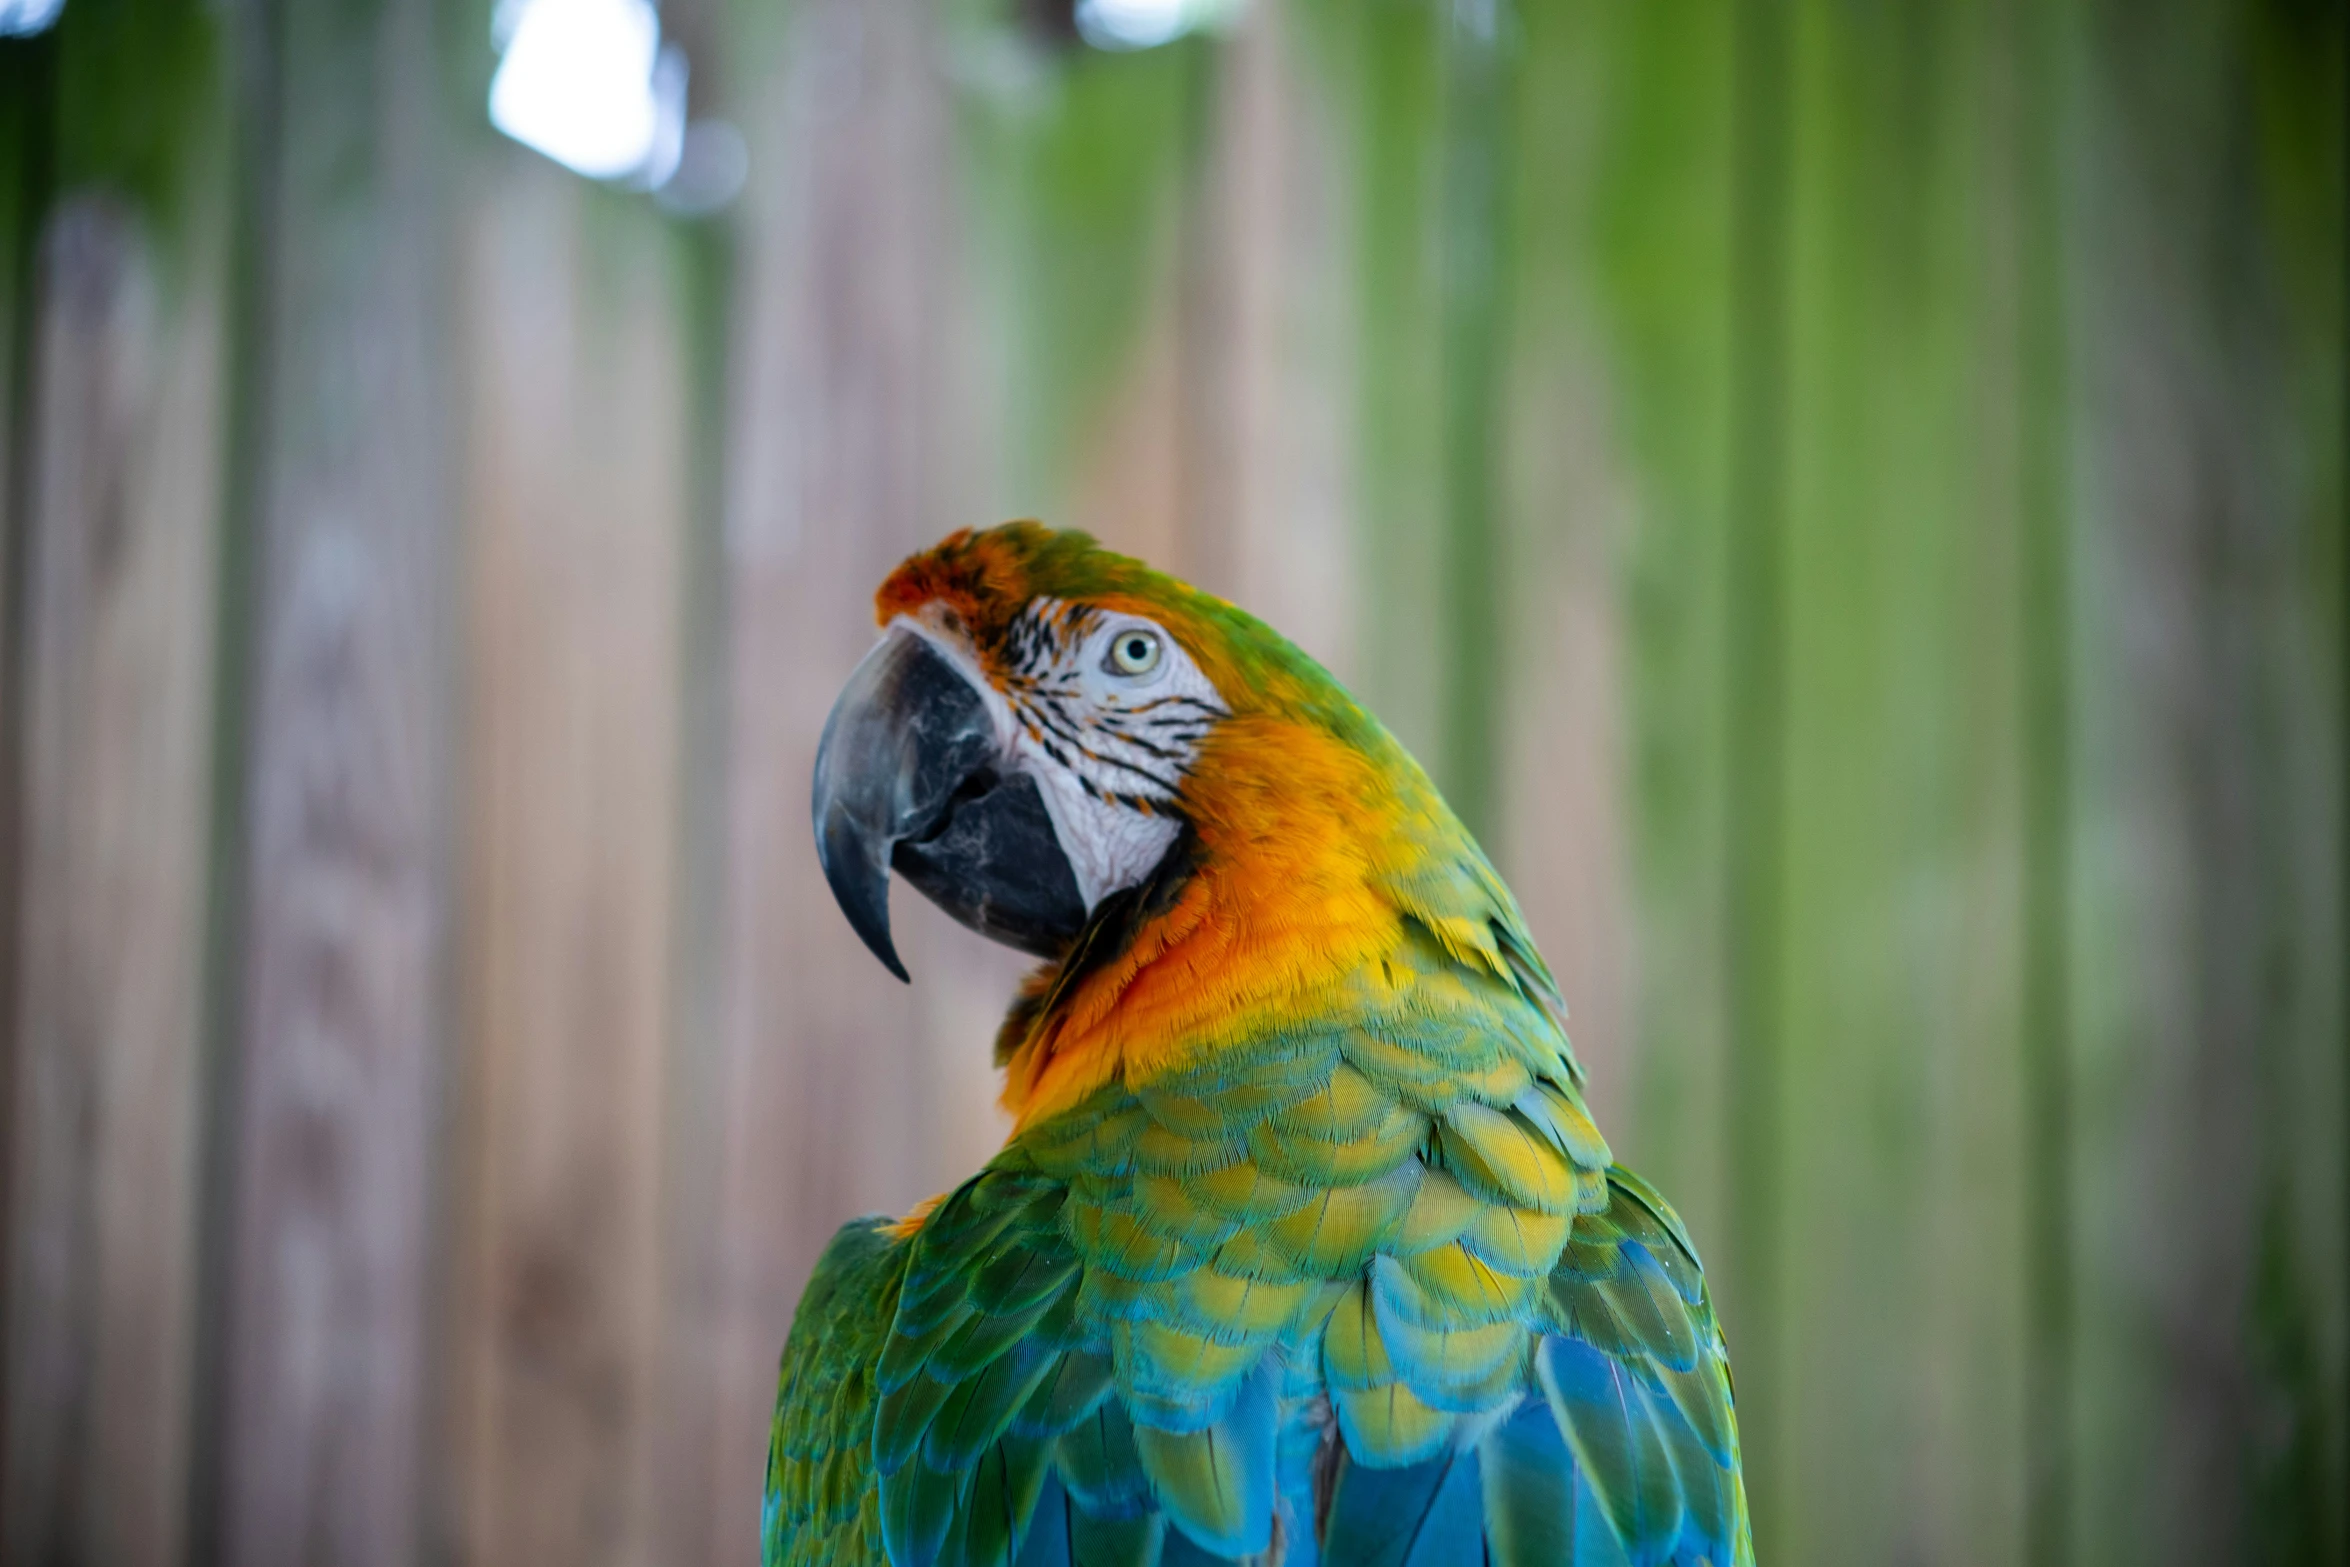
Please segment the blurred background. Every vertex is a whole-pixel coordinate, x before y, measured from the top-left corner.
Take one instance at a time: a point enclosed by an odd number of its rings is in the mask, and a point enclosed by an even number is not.
[[[1027,514],[1086,529],[1254,608],[1336,669],[1427,763],[1513,882],[1565,987],[1604,1128],[1685,1212],[1723,1305],[1764,1561],[1801,1564],[2340,1563],[2350,1556],[2350,1079],[2344,999],[2345,8],[2312,0],[679,0],[0,0],[0,1562],[47,1564],[748,1564],[777,1357],[805,1271],[838,1222],[951,1186],[1001,1137],[987,1047],[1020,965],[901,895],[902,989],[837,917],[812,860],[805,792],[822,715],[872,634],[868,595],[892,562],[952,529]]]

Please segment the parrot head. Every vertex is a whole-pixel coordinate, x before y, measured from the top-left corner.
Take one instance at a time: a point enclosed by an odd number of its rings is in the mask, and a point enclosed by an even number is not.
[[[900,566],[877,595],[884,636],[852,676],[824,727],[812,807],[822,867],[848,920],[883,963],[905,979],[888,930],[887,879],[892,868],[949,913],[981,933],[1042,957],[1063,951],[1105,897],[1141,881],[1181,835],[1182,790],[1204,740],[1233,708],[1190,649],[1202,645],[1200,595],[1069,535],[1016,525],[957,536]]]
[[[1317,663],[1244,611],[1072,533],[1019,523],[955,535],[898,566],[876,595],[882,638],[852,674],[824,727],[811,800],[821,867],[848,921],[892,973],[907,978],[891,939],[887,889],[892,869],[957,920],[992,938],[1051,961],[1007,1030],[1078,1021],[1127,1052],[1157,1041],[1195,1040],[1270,998],[1295,999],[1331,976],[1372,971],[1407,919],[1499,971],[1507,948],[1524,947],[1514,902],[1414,761]]]

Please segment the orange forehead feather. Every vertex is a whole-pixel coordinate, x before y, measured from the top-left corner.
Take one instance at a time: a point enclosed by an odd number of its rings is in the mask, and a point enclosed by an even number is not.
[[[950,613],[985,663],[991,661],[1014,620],[1036,597],[1080,601],[1105,609],[1128,611],[1161,621],[1205,664],[1227,663],[1229,636],[1215,634],[1202,610],[1231,608],[1135,560],[1101,548],[1087,535],[1023,520],[982,531],[963,530],[901,563],[876,594],[877,619],[884,624],[901,615],[939,619]]]
[[[1234,711],[1280,709],[1328,728],[1345,741],[1383,753],[1391,742],[1321,669],[1272,630],[1231,604],[1097,544],[1087,535],[1023,520],[982,531],[963,530],[903,562],[879,588],[875,609],[883,625],[901,615],[941,619],[951,613],[983,664],[993,669],[1012,623],[1036,597],[1083,602],[1105,610],[1132,613],[1157,621],[1173,634]]]
[[[1016,531],[1037,526],[1015,524],[983,532],[961,529],[931,549],[907,558],[884,582],[876,594],[876,620],[885,625],[900,615],[914,615],[935,603],[952,610],[976,640],[987,641],[1003,631],[1032,594],[1026,562]]]

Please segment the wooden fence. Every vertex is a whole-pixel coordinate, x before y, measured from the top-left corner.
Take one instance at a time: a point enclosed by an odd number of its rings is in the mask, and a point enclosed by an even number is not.
[[[1504,865],[1565,985],[1610,1138],[1680,1203],[1712,1267],[1732,1344],[1763,1559],[1784,1565],[2350,1561],[2350,1020],[2344,1016],[2345,15],[2329,0],[1452,0],[1256,0],[1227,34],[1116,56],[1074,43],[1054,6],[963,0],[669,0],[662,24],[694,57],[694,113],[730,117],[751,151],[740,201],[700,220],[577,179],[487,130],[488,12],[474,0],[68,0],[57,28],[0,52],[0,1565],[746,1563],[776,1357],[804,1271],[837,1222],[949,1186],[1001,1135],[985,1043],[1019,966],[903,898],[907,990],[868,960],[823,893],[804,817],[814,740],[891,562],[954,527],[1029,513],[1088,528],[1255,607],[1341,671],[1430,765]]]

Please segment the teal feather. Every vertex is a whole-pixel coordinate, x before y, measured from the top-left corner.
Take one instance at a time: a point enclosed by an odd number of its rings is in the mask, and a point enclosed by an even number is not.
[[[968,1308],[962,1328],[934,1350],[925,1367],[926,1375],[951,1383],[975,1377],[999,1360],[1013,1346],[1030,1337],[1041,1327],[1060,1300],[1055,1298],[1034,1303],[1019,1311],[998,1315]]]
[[[1576,1475],[1576,1501],[1574,1550],[1571,1560],[1573,1567],[1634,1567],[1634,1559],[1627,1545],[1603,1508],[1587,1474],[1578,1468]]]
[[[882,1397],[874,1430],[873,1446],[875,1466],[884,1477],[899,1472],[919,1448],[938,1412],[957,1391],[957,1384],[922,1373],[911,1378],[904,1386]]]
[[[1619,1263],[1612,1276],[1592,1286],[1605,1296],[1632,1341],[1648,1361],[1678,1371],[1692,1371],[1698,1363],[1699,1347],[1687,1308],[1645,1248],[1629,1240],[1618,1250]]]
[[[1053,1358],[1040,1348],[1021,1346],[958,1383],[929,1426],[921,1447],[923,1460],[938,1470],[966,1469],[1010,1430],[1016,1414],[1054,1368]]]
[[[1550,1567],[1575,1561],[1576,1471],[1572,1457],[1546,1400],[1530,1399],[1490,1431],[1479,1445],[1484,1525],[1492,1567]]]
[[[997,1315],[1015,1312],[1057,1296],[1075,1278],[1078,1262],[1072,1252],[1043,1246],[1008,1248],[998,1256],[984,1260],[971,1276],[967,1296],[976,1309]]]
[[[1622,1362],[1571,1338],[1550,1338],[1544,1342],[1536,1358],[1545,1393],[1579,1463],[1635,1564],[1666,1561],[1681,1532],[1683,1502],[1680,1481],[1646,1389]]]
[[[1069,1494],[1086,1512],[1105,1518],[1125,1516],[1142,1510],[1150,1495],[1150,1482],[1134,1439],[1134,1428],[1122,1406],[1113,1400],[1103,1406],[1059,1437],[1057,1470]]]
[[[989,1447],[969,1468],[969,1488],[961,1497],[939,1560],[940,1567],[1010,1567],[1022,1534],[1029,1528],[1047,1472],[1044,1444],[1016,1439]]]
[[[962,1499],[968,1478],[960,1473],[942,1473],[916,1461],[887,1476],[887,1482],[881,1486],[883,1539],[892,1567],[927,1567],[937,1561]]]
[[[1014,1429],[1023,1435],[1040,1436],[1062,1433],[1098,1409],[1112,1389],[1112,1369],[1106,1356],[1085,1350],[1062,1354],[1052,1365],[1014,1421]]]
[[[1128,1518],[1098,1519],[1079,1512],[1069,1520],[1073,1567],[1158,1567],[1167,1531],[1165,1515],[1151,1511]]]
[[[1247,1556],[1267,1550],[1271,1540],[1277,1436],[1276,1405],[1271,1376],[1262,1372],[1248,1379],[1224,1416],[1203,1430],[1175,1433],[1138,1425],[1134,1438],[1158,1502],[1171,1521],[1205,1549],[1226,1556]]]
[[[1665,1272],[1686,1304],[1696,1308],[1703,1302],[1705,1290],[1701,1264],[1676,1214],[1633,1172],[1619,1168],[1610,1170],[1611,1184],[1625,1199],[1611,1206],[1611,1213],[1618,1218],[1625,1238],[1638,1241]]]
[[[1081,1511],[1056,1476],[1048,1471],[1015,1567],[1161,1567],[1164,1524],[1163,1515],[1141,1512],[1115,1518],[1100,1518]]]
[[[1477,1452],[1468,1449],[1404,1467],[1382,1468],[1347,1462],[1333,1487],[1323,1551],[1330,1562],[1372,1567],[1479,1567],[1484,1560],[1481,1482]]]

